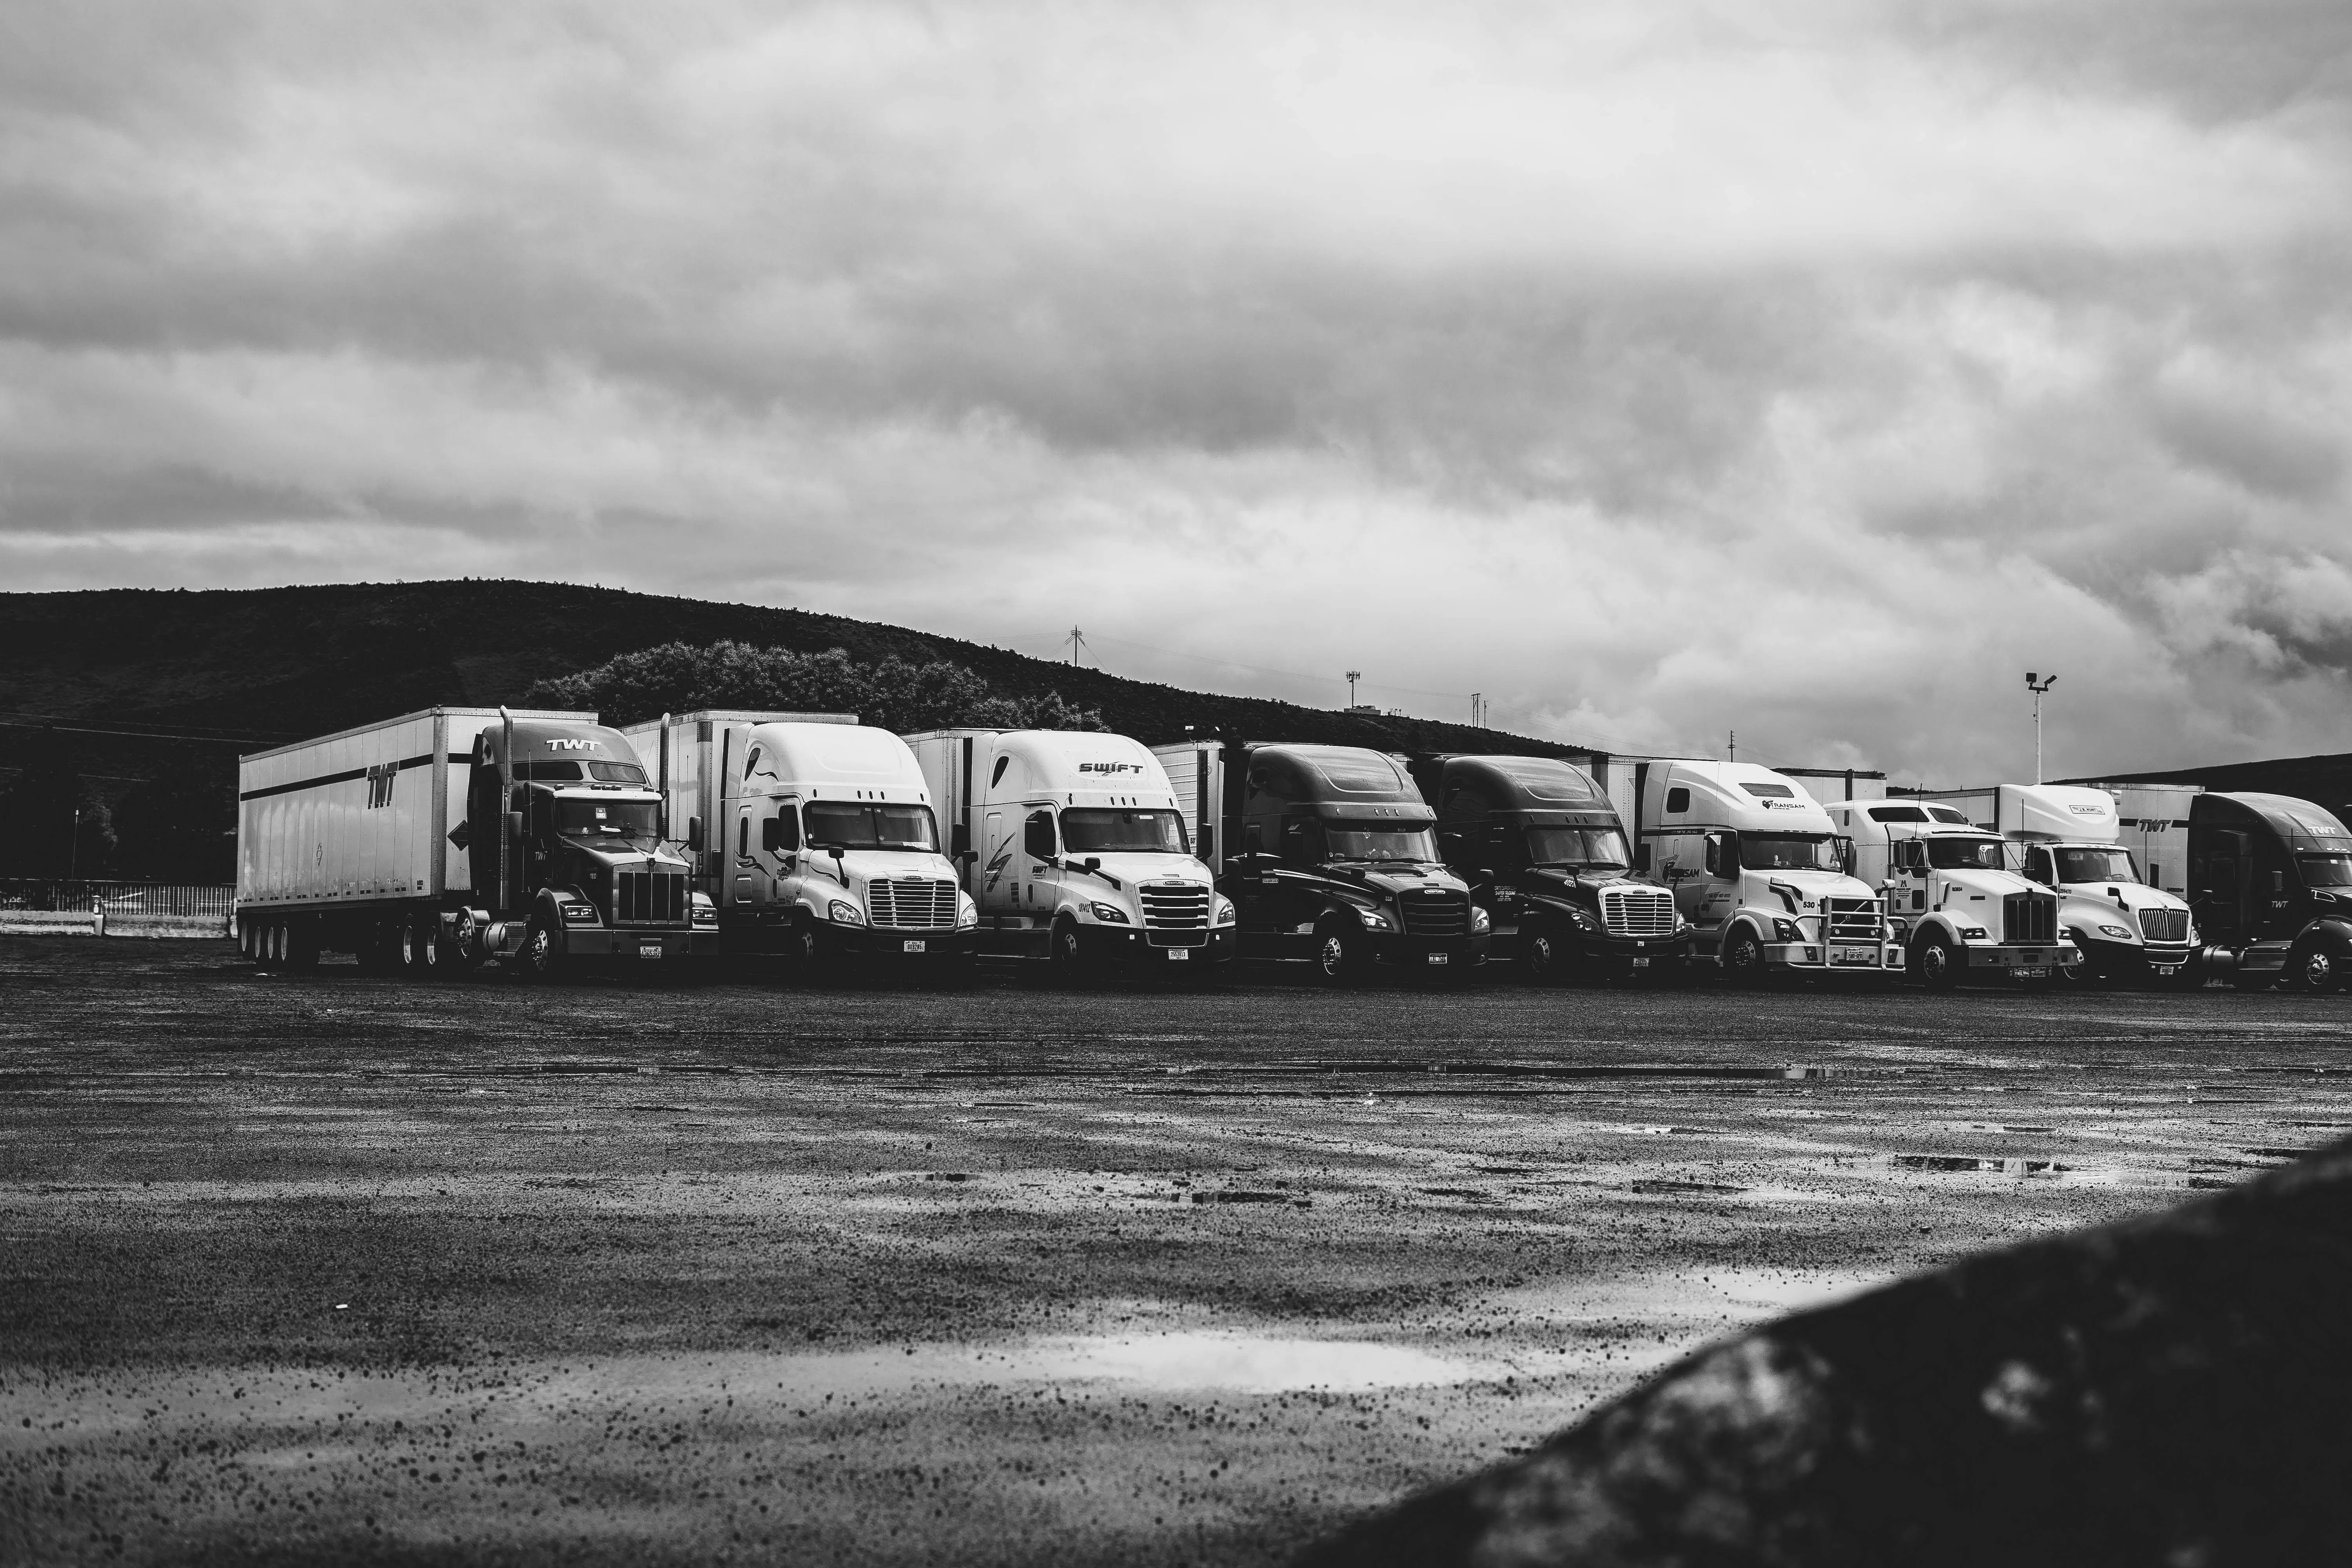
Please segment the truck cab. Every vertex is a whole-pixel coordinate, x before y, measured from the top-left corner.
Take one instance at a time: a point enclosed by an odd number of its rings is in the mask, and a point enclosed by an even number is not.
[[[1328,984],[1360,984],[1381,967],[1423,974],[1457,974],[1486,963],[1492,918],[1472,900],[1468,884],[1442,862],[1434,838],[1435,817],[1400,761],[1378,751],[1328,745],[1259,744],[1246,747],[1239,767],[1227,773],[1229,835],[1223,886],[1237,907],[1244,954],[1309,960]]]
[[[2060,931],[2083,952],[2083,962],[2065,972],[2075,978],[2115,983],[2198,984],[2201,977],[2193,961],[2198,936],[2189,902],[2145,883],[2132,853],[2123,846],[2116,800],[2105,790],[2076,786],[2001,784],[1996,790],[1996,827],[2010,843],[2015,862],[2028,879],[2058,893]]]
[[[2057,893],[2009,869],[2009,847],[1999,836],[1969,824],[1952,807],[1891,800],[1832,802],[1827,815],[1852,841],[1852,869],[1862,881],[1883,891],[1889,914],[1904,942],[1912,979],[1931,989],[1950,989],[1964,974],[2046,982],[2083,961],[2081,952],[2060,931]]]
[[[1437,843],[1445,865],[1468,884],[1474,902],[1490,917],[1490,955],[1516,961],[1522,977],[1535,983],[1645,977],[1681,979],[1688,970],[1693,936],[1669,889],[1632,875],[1633,854],[1617,812],[1589,777],[1563,760],[1514,755],[1437,757],[1412,763],[1410,770],[1436,813]]]
[[[1093,731],[932,731],[908,739],[934,797],[946,801],[967,890],[976,900],[982,952],[1047,958],[1067,975],[1104,972],[1199,976],[1230,961],[1236,948],[1234,910],[1195,851],[1165,773],[1156,755],[1129,737]]]
[[[2190,801],[2189,839],[2189,890],[2197,925],[2207,939],[2200,955],[2206,971],[2245,989],[2281,984],[2297,990],[2335,991],[2352,977],[2352,831],[2326,809],[2302,799],[2259,793],[2200,794]]]
[[[1637,864],[1671,889],[1678,910],[1691,926],[1696,959],[1714,962],[1733,981],[1752,984],[1771,974],[1859,974],[1882,977],[1904,972],[1907,959],[1874,889],[1848,873],[1848,847],[1827,812],[1790,778],[1754,763],[1685,760],[1648,763],[1639,784]]]
[[[662,800],[628,741],[616,730],[581,721],[508,719],[478,733],[470,763],[466,820],[451,837],[470,858],[473,889],[488,896],[483,909],[466,911],[484,955],[507,958],[527,974],[546,975],[580,958],[680,958],[715,937],[716,915],[708,900],[690,892],[687,862],[667,846]]]

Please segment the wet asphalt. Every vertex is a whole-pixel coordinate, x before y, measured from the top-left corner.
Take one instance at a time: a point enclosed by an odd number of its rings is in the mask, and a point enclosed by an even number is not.
[[[1531,1444],[1675,1357],[1747,1323],[2003,1242],[2148,1211],[2281,1163],[2352,1130],[2352,999],[2272,995],[1536,990],[1489,978],[1461,988],[1325,992],[1276,965],[1202,992],[1058,991],[1031,971],[992,972],[971,991],[799,985],[773,973],[530,988],[489,976],[415,985],[330,966],[305,977],[257,975],[226,942],[0,938],[0,1562],[1140,1563],[1276,1562],[1339,1519]]]

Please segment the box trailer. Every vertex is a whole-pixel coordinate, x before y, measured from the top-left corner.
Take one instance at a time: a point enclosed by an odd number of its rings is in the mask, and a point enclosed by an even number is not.
[[[684,862],[662,845],[659,799],[628,742],[588,712],[436,708],[240,758],[236,931],[246,953],[271,968],[307,969],[326,951],[352,952],[368,969],[423,974],[503,959],[523,974],[545,976],[578,961],[684,958],[715,925],[715,912],[689,898]]]
[[[698,889],[714,903],[722,952],[788,954],[813,970],[835,958],[883,959],[935,972],[967,973],[976,948],[977,911],[943,846],[937,805],[908,743],[891,731],[858,724],[854,715],[715,710],[666,716],[624,732],[652,763],[672,822],[680,825]]]

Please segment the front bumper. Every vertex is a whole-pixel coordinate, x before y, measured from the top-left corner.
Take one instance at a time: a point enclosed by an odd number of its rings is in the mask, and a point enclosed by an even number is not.
[[[1491,939],[1487,933],[1448,937],[1426,937],[1390,932],[1373,934],[1372,950],[1376,962],[1403,969],[1422,971],[1477,967],[1486,963]]]
[[[2098,973],[2118,978],[2169,978],[2184,973],[2193,963],[2197,951],[2186,943],[2158,944],[2093,939],[2082,945],[2085,963]]]
[[[2073,967],[2083,960],[2081,952],[2071,942],[2053,945],[1962,944],[1956,950],[1964,966],[1969,970],[2008,972],[2040,969],[2053,973],[2060,969]]]
[[[914,963],[950,962],[971,957],[978,951],[978,931],[971,928],[957,930],[880,928],[829,924],[824,927],[824,941],[834,951],[845,956]]]
[[[1089,959],[1139,969],[1169,969],[1195,964],[1221,964],[1232,961],[1236,952],[1236,926],[1173,931],[1110,924],[1080,924],[1077,929]]]
[[[1763,946],[1766,965],[1811,973],[1901,973],[1906,969],[1906,953],[1902,942],[1890,941],[1858,942],[1849,941],[1831,943],[1817,942],[1777,942]]]
[[[719,934],[716,928],[642,930],[621,928],[574,926],[564,929],[564,950],[567,957],[626,961],[681,959],[717,951]]]
[[[1591,934],[1576,928],[1570,937],[1578,961],[1587,969],[1623,976],[1687,968],[1696,950],[1695,937],[1688,931],[1677,936],[1641,938]]]

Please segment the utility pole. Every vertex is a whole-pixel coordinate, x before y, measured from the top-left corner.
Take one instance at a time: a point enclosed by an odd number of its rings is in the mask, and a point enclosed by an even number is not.
[[[1736,729],[1728,731],[1728,753],[1727,760],[1733,762],[1737,761],[1737,737]]]
[[[2045,678],[2038,677],[2037,672],[2026,672],[2026,685],[2033,696],[2033,720],[2035,755],[2033,781],[2037,785],[2042,782],[2043,762],[2042,708],[2042,695],[2053,686],[2058,678],[2054,673]]]
[[[1067,640],[1070,646],[1069,663],[1074,667],[1077,664],[1079,652],[1084,646],[1083,632],[1075,625],[1067,635]]]
[[[1360,678],[1360,671],[1351,669],[1346,672],[1346,679],[1349,688],[1349,708],[1353,709],[1356,705],[1356,686]]]
[[[1484,729],[1487,724],[1486,702],[1481,693],[1472,693],[1471,698],[1471,722],[1473,727]]]
[[[77,805],[73,811],[73,822],[72,834],[69,843],[69,872],[68,879],[69,883],[78,880],[79,825],[82,815],[81,808]]]

